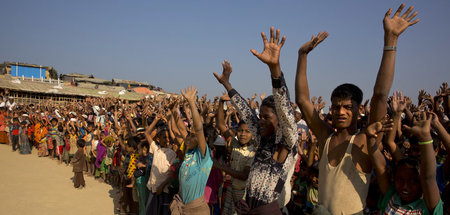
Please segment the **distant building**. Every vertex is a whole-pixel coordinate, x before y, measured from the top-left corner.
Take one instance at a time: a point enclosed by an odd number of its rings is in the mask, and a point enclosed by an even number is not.
[[[48,67],[39,65],[22,63],[16,62],[5,62],[2,64],[0,64],[0,75],[4,75],[8,74],[15,77],[23,77],[40,79],[41,78],[46,79],[51,77],[51,73],[53,69],[52,67]]]
[[[137,87],[145,87],[151,89],[149,90],[153,90],[155,87],[152,85],[146,82],[140,82],[128,80],[117,79],[115,78],[113,79],[112,80],[112,84],[124,87],[125,89],[129,89]]]

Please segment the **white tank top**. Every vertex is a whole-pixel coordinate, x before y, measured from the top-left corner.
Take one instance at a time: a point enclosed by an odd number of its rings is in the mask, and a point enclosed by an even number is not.
[[[331,134],[326,141],[319,165],[319,185],[318,192],[319,204],[327,208],[330,213],[334,215],[349,214],[361,213],[364,209],[368,192],[370,179],[370,174],[362,172],[356,168],[351,156],[352,146],[356,135],[352,136],[345,153],[342,159],[335,168],[329,164],[328,155],[329,142],[334,134]]]

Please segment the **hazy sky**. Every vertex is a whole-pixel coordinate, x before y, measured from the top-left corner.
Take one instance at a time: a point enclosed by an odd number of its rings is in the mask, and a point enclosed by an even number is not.
[[[298,48],[314,34],[326,29],[331,35],[309,55],[308,74],[311,95],[323,95],[328,102],[331,91],[338,85],[347,82],[357,84],[364,91],[364,99],[370,98],[381,58],[383,46],[383,33],[382,20],[385,13],[391,6],[395,11],[402,2],[389,0],[366,1],[357,0],[351,1],[302,1],[298,0],[286,1],[247,0],[156,1],[144,0],[74,1],[2,0],[0,16],[0,61],[16,61],[53,67],[60,73],[83,73],[106,79],[116,78],[145,81],[161,87],[171,93],[190,85],[198,86],[200,94],[207,93],[210,97],[221,94],[223,88],[215,79],[211,72],[221,72],[221,62],[227,58],[233,67],[231,83],[243,96],[250,96],[255,92],[272,93],[268,68],[248,51],[253,48],[260,52],[263,48],[260,31],[268,32],[271,25],[281,29],[281,33],[287,37],[280,59],[292,98],[294,94],[294,82]],[[429,1],[404,1],[408,5],[414,5],[419,14],[420,22],[406,30],[399,39],[395,78],[392,90],[401,90],[407,95],[416,98],[419,88],[434,93],[443,81],[450,81],[450,1],[445,0]]]

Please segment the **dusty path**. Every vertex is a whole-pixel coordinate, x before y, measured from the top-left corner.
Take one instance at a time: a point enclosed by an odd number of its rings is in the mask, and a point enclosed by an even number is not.
[[[57,161],[47,158],[38,158],[36,149],[33,149],[32,155],[22,155],[17,152],[12,152],[11,146],[0,144],[0,214],[86,214],[104,215],[114,214],[114,204],[113,197],[116,193],[109,185],[95,181],[92,177],[85,176],[86,184],[86,188],[81,190],[73,188],[73,183],[71,179],[73,177],[72,166],[67,167],[63,164],[59,165]]]

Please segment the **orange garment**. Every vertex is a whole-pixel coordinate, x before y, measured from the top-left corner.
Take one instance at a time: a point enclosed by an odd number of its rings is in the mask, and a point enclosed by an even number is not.
[[[34,139],[36,142],[40,142],[40,140],[46,137],[47,133],[47,128],[40,123],[37,123],[35,127],[35,139]]]

